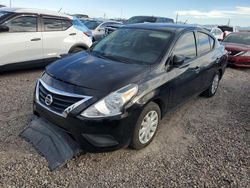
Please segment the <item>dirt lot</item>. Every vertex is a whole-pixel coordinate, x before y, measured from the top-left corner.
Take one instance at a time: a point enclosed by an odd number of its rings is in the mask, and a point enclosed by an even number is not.
[[[28,125],[32,117],[32,99],[35,82],[42,71],[38,70],[5,74],[0,76],[0,187],[40,187],[111,187],[161,187],[234,187],[250,187],[250,70],[232,69],[227,69],[217,94],[212,99],[198,98],[192,100],[176,111],[163,119],[158,133],[154,140],[146,149],[139,151],[124,149],[110,153],[98,154],[86,154],[72,160],[64,167],[54,172],[49,171],[46,160],[28,143],[17,135]]]

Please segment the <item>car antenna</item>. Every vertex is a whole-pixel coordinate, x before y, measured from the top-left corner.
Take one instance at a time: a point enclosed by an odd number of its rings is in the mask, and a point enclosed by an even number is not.
[[[63,7],[61,7],[58,12],[59,14],[61,12],[62,8]]]

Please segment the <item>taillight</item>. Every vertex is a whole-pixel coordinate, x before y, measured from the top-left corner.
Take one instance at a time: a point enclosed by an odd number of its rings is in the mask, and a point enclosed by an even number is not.
[[[84,32],[85,35],[89,37],[93,36],[92,35],[92,33],[90,32]]]

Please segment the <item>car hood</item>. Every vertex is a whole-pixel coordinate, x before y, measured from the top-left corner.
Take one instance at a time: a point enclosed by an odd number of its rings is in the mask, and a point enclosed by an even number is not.
[[[231,43],[223,42],[224,47],[225,45],[226,50],[233,51],[231,50],[238,51],[250,51],[250,45],[239,44],[235,43]]]
[[[86,52],[81,52],[76,54],[57,61],[46,68],[46,72],[51,76],[61,81],[86,88],[109,92],[114,91],[128,84],[136,83],[150,70],[150,66],[144,65],[123,63],[106,59],[99,58],[92,55]]]

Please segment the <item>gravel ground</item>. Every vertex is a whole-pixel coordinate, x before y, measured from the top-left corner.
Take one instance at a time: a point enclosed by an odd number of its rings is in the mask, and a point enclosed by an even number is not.
[[[126,187],[250,187],[250,79],[250,70],[234,69],[227,69],[217,94],[212,98],[208,99],[199,97],[192,100],[162,120],[160,128],[153,142],[146,148],[140,151],[125,149],[109,153],[95,154],[86,154],[72,160],[64,167],[54,172],[49,171],[46,160],[28,143],[17,135],[28,125],[32,117],[32,99],[35,82],[42,71],[37,70],[0,75],[0,175],[0,187]]]

